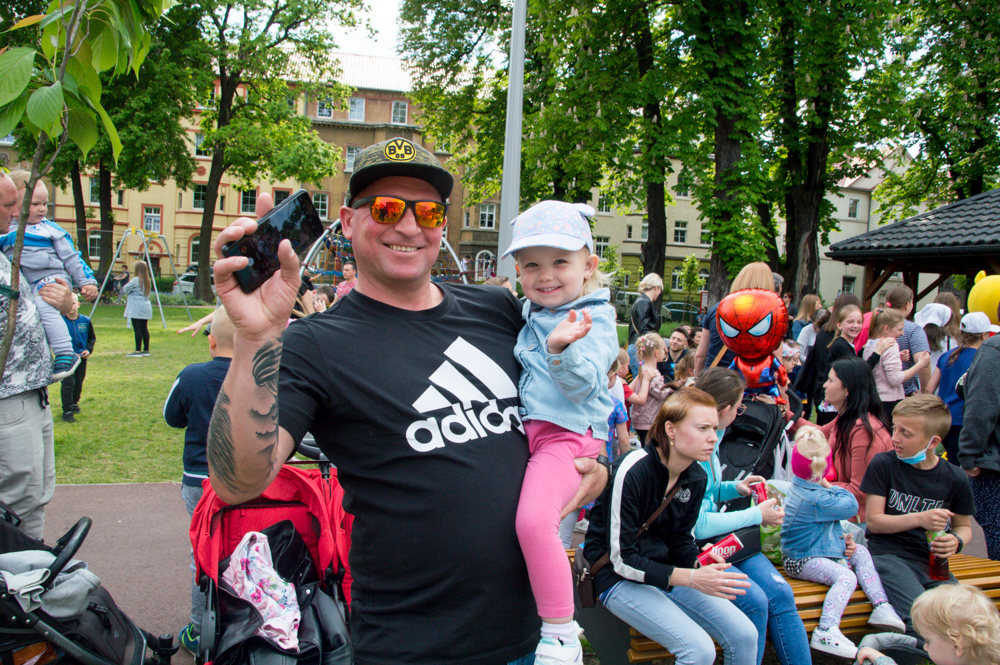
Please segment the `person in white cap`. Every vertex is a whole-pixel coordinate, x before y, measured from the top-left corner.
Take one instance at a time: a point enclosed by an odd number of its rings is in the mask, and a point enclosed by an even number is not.
[[[986,314],[979,312],[972,312],[962,317],[959,329],[959,346],[953,350],[940,355],[927,389],[932,395],[936,392],[952,412],[952,425],[948,436],[944,442],[948,461],[957,466],[959,465],[959,440],[963,422],[964,401],[956,392],[956,386],[959,380],[969,369],[979,348],[989,336],[990,322]]]
[[[574,665],[582,662],[581,629],[574,619],[573,578],[558,531],[561,507],[576,493],[581,480],[574,466],[574,457],[599,457],[608,437],[608,418],[613,409],[606,376],[618,353],[617,330],[606,279],[598,269],[599,257],[595,255],[589,220],[596,212],[585,204],[543,201],[513,219],[513,241],[503,256],[514,255],[526,301],[521,312],[525,321],[514,352],[523,369],[519,386],[520,412],[528,438],[530,456],[520,495],[515,525],[542,625],[540,641],[535,653],[535,665]]]
[[[937,367],[938,359],[944,354],[958,347],[960,343],[949,334],[951,320],[955,315],[948,305],[940,303],[930,303],[917,312],[914,317],[915,322],[923,329],[927,337],[931,354],[930,365],[932,369]],[[932,392],[928,388],[925,392]],[[957,331],[956,327],[953,332]]]

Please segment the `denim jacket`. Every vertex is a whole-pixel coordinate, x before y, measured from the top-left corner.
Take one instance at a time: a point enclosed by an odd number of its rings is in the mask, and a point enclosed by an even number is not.
[[[858,511],[857,499],[847,490],[837,487],[826,489],[819,484],[796,477],[792,482],[791,490],[784,505],[785,514],[781,532],[782,555],[791,559],[802,559],[815,557],[843,558],[845,551],[844,532],[839,520],[854,518]]]
[[[608,417],[613,408],[608,386],[608,372],[619,351],[614,309],[609,303],[610,291],[604,288],[557,308],[542,308],[526,300],[522,313],[526,323],[519,334],[514,352],[522,367],[518,390],[521,403],[520,412],[523,418],[549,422],[579,434],[584,434],[590,428],[595,439],[606,440],[608,435]],[[547,338],[556,326],[566,318],[570,310],[588,309],[594,323],[587,335],[571,344],[560,354],[548,354]]]

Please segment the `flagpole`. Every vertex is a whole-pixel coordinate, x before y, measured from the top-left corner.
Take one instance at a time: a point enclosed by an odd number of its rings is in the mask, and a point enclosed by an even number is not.
[[[519,208],[523,98],[526,4],[527,0],[514,0],[508,76],[508,89],[503,167],[500,204],[498,250],[501,255],[512,243],[512,228],[510,223],[517,215]],[[513,256],[497,262],[497,275],[509,277],[513,283],[517,279]]]

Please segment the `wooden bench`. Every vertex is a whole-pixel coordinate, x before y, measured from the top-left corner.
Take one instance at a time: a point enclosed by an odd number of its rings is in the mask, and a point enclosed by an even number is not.
[[[581,608],[577,597],[577,621],[585,629],[584,637],[591,645],[603,665],[621,665],[665,660],[672,661],[674,656],[660,645],[627,625],[598,604],[595,608]],[[1000,608],[1000,563],[959,554],[951,557],[950,568],[960,583],[978,585]],[[786,578],[793,590],[799,615],[802,617],[807,632],[811,633],[817,626],[828,587],[814,583]],[[873,606],[859,588],[852,596],[840,625],[845,635],[856,636],[878,631],[866,624]],[[574,551],[568,550],[571,560]]]

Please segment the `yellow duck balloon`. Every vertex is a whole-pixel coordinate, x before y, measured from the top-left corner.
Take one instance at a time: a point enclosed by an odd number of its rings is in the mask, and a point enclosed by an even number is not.
[[[982,312],[986,314],[993,325],[1000,325],[998,318],[998,305],[1000,305],[1000,275],[986,275],[984,271],[980,271],[975,278],[975,283],[969,293],[968,300],[968,312]]]

